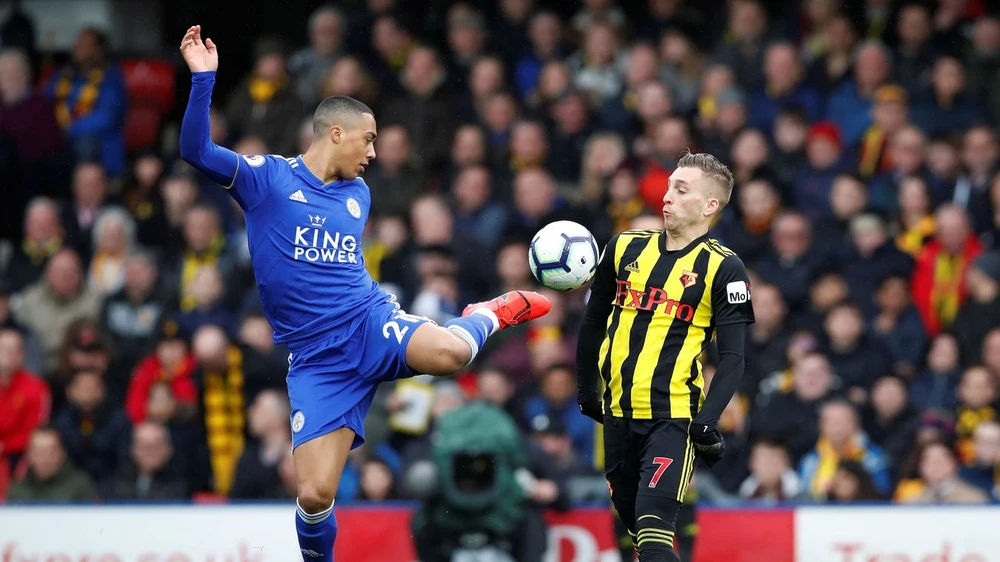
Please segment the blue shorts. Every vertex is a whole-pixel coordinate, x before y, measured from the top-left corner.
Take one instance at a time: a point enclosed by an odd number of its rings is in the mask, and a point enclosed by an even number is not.
[[[290,345],[289,368],[286,380],[291,407],[290,420],[292,431],[293,448],[305,442],[343,427],[350,427],[357,434],[352,449],[364,444],[364,421],[379,383],[417,375],[406,363],[405,353],[410,337],[420,325],[432,321],[426,318],[406,314],[392,298],[372,308],[349,328],[332,333],[328,337],[299,348]]]

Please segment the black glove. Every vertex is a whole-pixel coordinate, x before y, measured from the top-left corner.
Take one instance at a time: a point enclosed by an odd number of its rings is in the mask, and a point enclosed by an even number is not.
[[[582,414],[592,419],[599,424],[603,424],[603,418],[604,418],[602,402],[599,396],[593,396],[586,398],[578,398],[578,405]]]
[[[704,424],[692,423],[689,434],[697,454],[707,466],[711,466],[717,463],[723,457],[725,450],[725,442],[720,432],[715,428]]]

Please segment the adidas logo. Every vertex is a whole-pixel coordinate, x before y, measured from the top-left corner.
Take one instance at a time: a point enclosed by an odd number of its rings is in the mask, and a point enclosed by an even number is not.
[[[624,269],[629,272],[634,273],[639,273],[639,269],[638,262],[634,261],[626,265]]]
[[[297,190],[297,191],[290,195],[289,199],[298,202],[307,203],[307,200],[301,190]]]
[[[305,549],[300,549],[303,554],[312,558],[319,558],[323,557],[323,555],[313,550]]]

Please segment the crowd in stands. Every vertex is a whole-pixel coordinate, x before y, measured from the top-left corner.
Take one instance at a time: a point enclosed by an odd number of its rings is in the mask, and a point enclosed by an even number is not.
[[[214,92],[212,140],[243,154],[299,154],[311,142],[310,111],[324,96],[348,94],[372,106],[379,124],[377,157],[365,175],[374,203],[363,252],[369,272],[412,313],[445,322],[471,303],[507,290],[536,287],[527,265],[527,242],[538,227],[558,219],[578,220],[602,243],[627,228],[661,228],[660,208],[666,182],[684,148],[713,153],[731,167],[736,190],[712,235],[740,255],[751,273],[754,311],[742,386],[720,422],[729,451],[721,464],[696,471],[697,495],[713,501],[805,501],[990,502],[1000,497],[1000,19],[983,1],[804,0],[800,2],[649,0],[434,2],[445,14],[439,30],[400,14],[404,0],[367,0],[350,9],[324,5],[314,11],[302,36],[258,42],[252,71],[231,90]],[[0,355],[0,497],[9,501],[198,498],[270,499],[295,497],[285,380],[287,349],[273,343],[253,282],[242,215],[225,190],[179,162],[168,122],[149,146],[127,146],[125,135],[132,97],[104,30],[81,29],[65,66],[40,66],[31,18],[11,9],[0,13]],[[519,425],[540,469],[535,501],[561,509],[578,500],[604,500],[599,428],[577,410],[572,360],[586,293],[544,291],[554,304],[549,316],[492,338],[468,371],[453,379],[413,379],[381,387],[366,425],[367,443],[352,454],[337,501],[406,499],[406,472],[429,454],[436,418],[465,403],[483,399],[505,410]],[[402,415],[422,393],[432,396],[422,424]],[[174,59],[181,108],[186,99],[187,71]],[[715,358],[707,351],[706,379]]]

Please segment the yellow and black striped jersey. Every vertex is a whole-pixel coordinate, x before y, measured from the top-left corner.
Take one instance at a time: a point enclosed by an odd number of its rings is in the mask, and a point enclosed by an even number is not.
[[[738,256],[706,234],[679,251],[666,251],[666,232],[661,230],[630,230],[615,236],[605,248],[591,290],[591,300],[608,309],[604,338],[597,355],[597,365],[604,382],[603,404],[605,415],[638,419],[669,418],[691,419],[698,412],[704,400],[701,355],[713,337],[715,327],[723,324],[754,321],[751,299],[751,285],[744,265]]]

